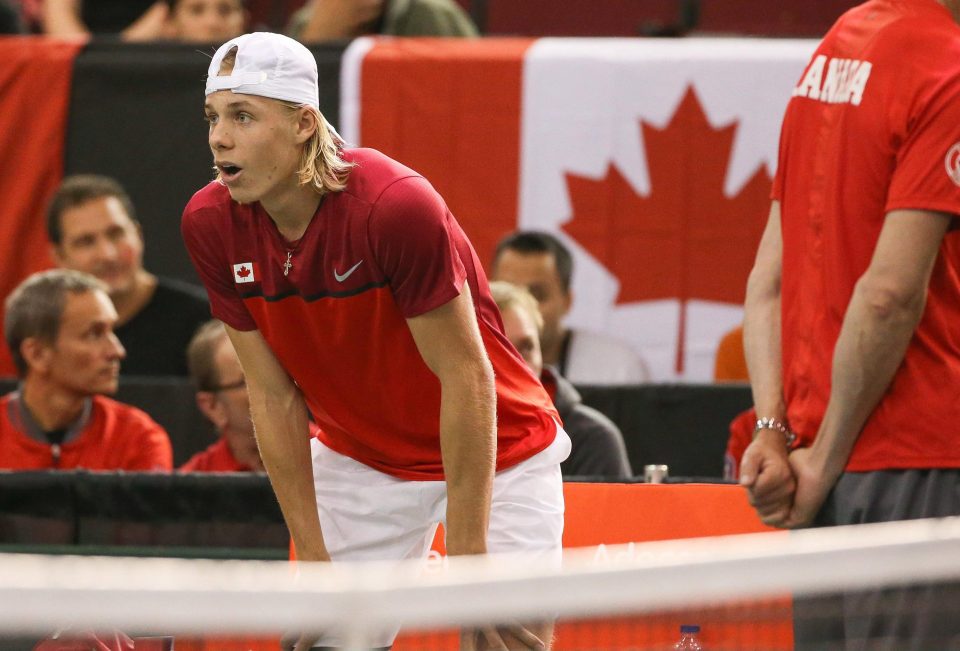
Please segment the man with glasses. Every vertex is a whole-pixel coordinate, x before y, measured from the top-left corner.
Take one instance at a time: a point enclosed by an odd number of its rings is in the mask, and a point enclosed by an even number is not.
[[[245,379],[237,356],[221,321],[214,319],[203,324],[192,338],[187,351],[187,361],[192,381],[197,389],[196,398],[198,408],[213,425],[219,436],[218,440],[189,459],[179,470],[185,472],[239,472],[264,470],[254,434]],[[316,425],[311,423],[311,434],[316,434]]]
[[[210,320],[201,326],[190,342],[187,352],[187,360],[191,378],[197,390],[196,399],[198,408],[213,425],[219,436],[218,440],[207,448],[191,457],[179,470],[187,472],[227,472],[264,471],[254,434],[245,379],[237,356],[220,320]]]

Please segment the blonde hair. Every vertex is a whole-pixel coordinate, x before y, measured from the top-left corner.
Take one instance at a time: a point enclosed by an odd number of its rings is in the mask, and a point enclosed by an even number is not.
[[[533,321],[538,331],[542,333],[544,321],[537,302],[527,288],[504,281],[491,281],[490,286],[491,294],[501,313],[508,309],[515,308],[527,313]]]
[[[316,121],[317,128],[301,150],[300,162],[297,172],[299,184],[310,186],[321,195],[345,190],[350,172],[355,164],[344,159],[342,155],[345,142],[317,109],[311,106],[274,99],[288,110],[291,116],[302,108],[312,113]],[[219,71],[220,75],[230,74],[235,66],[238,47],[233,47],[223,58]],[[219,169],[215,167],[216,181],[221,181],[221,174]]]
[[[311,106],[280,101],[292,114],[303,107],[313,114],[317,123],[316,129],[301,151],[300,164],[297,172],[300,185],[310,185],[321,194],[345,190],[350,171],[356,165],[343,159],[342,154],[345,143],[339,135],[329,124],[319,111]]]

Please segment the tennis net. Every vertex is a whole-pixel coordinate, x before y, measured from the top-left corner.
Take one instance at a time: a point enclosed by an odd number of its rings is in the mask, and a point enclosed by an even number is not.
[[[554,649],[669,649],[677,641],[680,624],[697,624],[705,649],[941,649],[960,648],[960,593],[953,582],[960,581],[960,518],[938,519],[587,548],[566,551],[561,568],[523,557],[456,558],[435,562],[291,565],[283,562],[84,557],[0,554],[0,637],[0,650],[61,631],[121,631],[131,634],[174,636],[176,649],[277,649],[280,636],[289,631],[335,631],[347,648],[366,649],[379,631],[403,628],[395,649],[456,649],[457,628],[556,619]]]

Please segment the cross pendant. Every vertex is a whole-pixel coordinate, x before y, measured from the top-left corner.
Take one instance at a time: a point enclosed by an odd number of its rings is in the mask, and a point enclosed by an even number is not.
[[[292,263],[291,261],[292,255],[292,251],[288,251],[286,260],[283,264],[283,272],[284,276],[288,276],[289,272],[292,267]]]

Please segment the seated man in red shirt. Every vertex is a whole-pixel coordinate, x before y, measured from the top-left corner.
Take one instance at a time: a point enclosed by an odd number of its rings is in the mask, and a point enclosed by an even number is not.
[[[198,408],[214,426],[220,438],[207,448],[191,457],[179,470],[187,472],[235,472],[264,470],[255,438],[243,370],[222,323],[218,320],[211,320],[200,327],[189,344],[187,356],[190,375],[197,389],[196,395]]]
[[[144,412],[102,396],[117,391],[120,363],[126,352],[113,331],[118,316],[103,284],[92,276],[71,270],[53,270],[29,276],[7,298],[4,333],[22,382],[18,390],[0,398],[0,469],[24,470],[85,468],[95,470],[171,470],[172,450],[167,433]]]
[[[184,472],[231,472],[264,471],[250,415],[250,406],[243,369],[221,321],[212,319],[200,327],[189,344],[187,358],[190,375],[197,389],[196,397],[198,408],[214,426],[220,438],[204,450],[194,455],[178,469]],[[318,435],[318,426],[310,422],[311,437]]]

